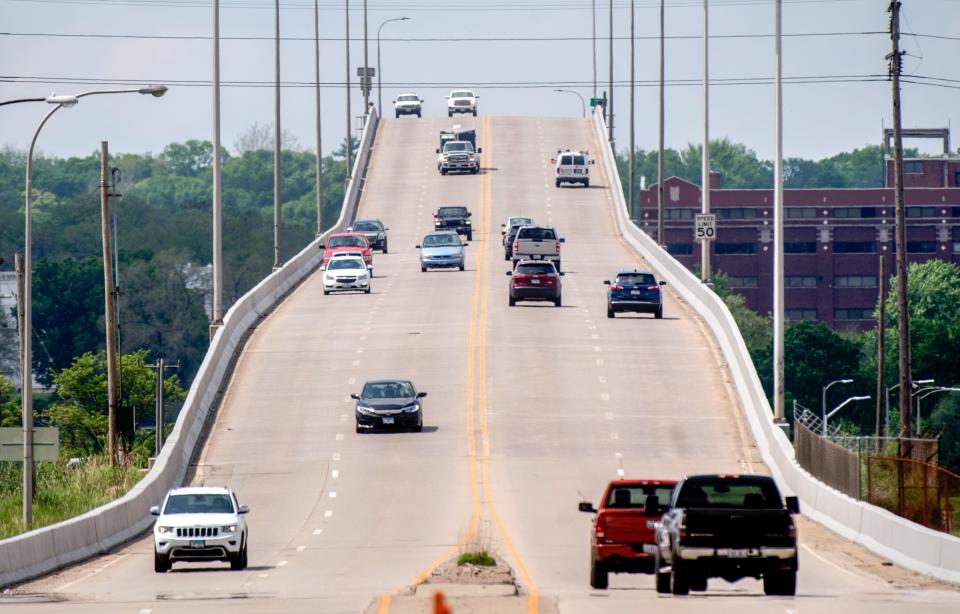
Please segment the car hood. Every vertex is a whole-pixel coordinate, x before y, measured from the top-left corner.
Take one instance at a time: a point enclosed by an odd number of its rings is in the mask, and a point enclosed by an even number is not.
[[[161,516],[157,521],[157,525],[175,527],[214,526],[221,526],[233,524],[237,524],[239,519],[237,514],[231,513],[195,513],[193,514],[174,514]]]
[[[425,247],[421,248],[421,255],[426,256],[444,256],[459,255],[463,253],[463,246],[441,246],[439,247]]]
[[[417,399],[412,397],[407,397],[405,398],[366,399],[360,399],[360,404],[378,410],[386,410],[399,409],[411,405],[417,401]]]
[[[353,246],[351,247],[343,246],[341,247],[331,247],[326,248],[326,252],[328,255],[347,252],[357,252],[363,253],[371,251],[369,247],[359,247]]]
[[[398,101],[394,104],[397,106],[418,106],[422,103],[419,101]]]

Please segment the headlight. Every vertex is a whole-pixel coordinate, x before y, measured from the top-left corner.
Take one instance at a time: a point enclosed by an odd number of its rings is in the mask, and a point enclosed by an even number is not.
[[[362,414],[375,415],[375,410],[371,407],[361,405],[357,405],[356,410]]]
[[[366,273],[362,273],[358,275],[357,279],[360,280],[367,280],[368,278],[368,274]]]
[[[466,222],[465,223],[469,225],[472,223],[471,220],[466,220]]]
[[[164,534],[168,533],[172,533],[176,530],[172,527],[166,526],[158,526],[156,529],[158,533]]]
[[[417,401],[411,405],[404,408],[403,411],[406,413],[414,413],[420,410],[420,405]]]
[[[231,524],[233,525],[228,525],[221,527],[221,530],[226,533],[233,533],[237,531],[237,525]]]

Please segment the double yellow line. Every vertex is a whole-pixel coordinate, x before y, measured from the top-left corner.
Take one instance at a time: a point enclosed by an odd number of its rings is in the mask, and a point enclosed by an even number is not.
[[[419,572],[413,581],[415,585],[421,584],[440,565],[462,551],[465,545],[474,539],[479,529],[481,506],[485,506],[503,541],[509,550],[528,591],[528,614],[536,614],[539,606],[539,594],[517,549],[508,534],[494,503],[491,491],[489,471],[489,436],[487,420],[486,361],[486,341],[491,251],[493,195],[491,172],[480,174],[479,199],[479,212],[473,228],[475,238],[474,245],[481,243],[484,247],[483,251],[475,250],[476,273],[472,297],[469,338],[468,375],[466,409],[469,475],[472,503],[469,529],[456,543],[428,566]],[[480,145],[483,149],[483,158],[488,168],[492,167],[493,151],[489,116],[480,119]],[[391,595],[385,594],[381,598],[379,614],[386,614],[390,609]],[[480,437],[479,452],[477,437],[479,432]],[[478,483],[478,456],[479,460],[479,479]]]

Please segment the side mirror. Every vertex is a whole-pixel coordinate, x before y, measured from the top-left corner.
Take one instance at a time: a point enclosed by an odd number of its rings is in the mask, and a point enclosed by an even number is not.
[[[481,96],[478,95],[475,95],[474,98],[477,99]]]
[[[438,154],[442,153],[440,151],[440,149],[436,149],[436,153]]]
[[[318,247],[320,250],[325,249],[325,244],[319,244]]]
[[[353,227],[351,226],[346,229],[346,232],[353,232]]]
[[[588,164],[592,165],[595,164],[595,160],[589,160]]]
[[[154,516],[159,516],[160,514],[160,510],[159,506],[151,506],[149,509],[150,514]]]
[[[667,281],[663,280],[661,280],[660,282],[659,280],[659,285],[663,286],[667,285]]]
[[[612,284],[611,283],[610,280],[606,280],[602,282],[604,283],[603,284],[608,286]]]
[[[355,393],[351,393],[350,396],[350,398],[357,400],[359,400],[359,394]]]
[[[390,228],[388,227],[384,227],[384,229],[383,229],[385,232],[390,230]]]
[[[565,243],[565,238],[560,238],[559,241],[561,243]]]
[[[472,217],[472,213],[470,212],[468,212],[467,215],[467,217]]]
[[[478,148],[477,151],[478,154],[482,153],[482,147],[480,148]]]
[[[240,504],[239,507],[238,512],[241,514],[246,514],[250,512],[250,510],[249,506],[245,504]]]
[[[559,276],[565,276],[565,272],[558,272]]]
[[[396,100],[394,100],[391,102],[395,104],[396,102]]]
[[[644,508],[644,515],[648,517],[653,517],[659,515],[660,510],[659,499],[658,495],[650,495],[646,497]]]
[[[508,276],[511,276],[512,274],[512,272],[511,271],[507,271],[504,273]]]
[[[555,158],[551,158],[550,161],[551,164],[556,164],[556,160]]]
[[[580,512],[591,513],[597,513],[597,511],[590,502],[585,501],[581,501],[578,505],[578,509]]]
[[[320,271],[324,271],[327,270],[327,267],[323,265],[322,264],[319,268]]]
[[[794,496],[785,497],[786,508],[789,514],[800,514],[800,503],[798,497]]]
[[[418,392],[417,394],[417,398],[422,398],[428,396],[428,393],[426,392]]]
[[[369,266],[368,264],[366,268],[369,270],[373,270],[373,266],[371,263]]]
[[[418,245],[415,245],[416,250],[417,249],[421,249],[421,245],[420,244],[416,244]]]

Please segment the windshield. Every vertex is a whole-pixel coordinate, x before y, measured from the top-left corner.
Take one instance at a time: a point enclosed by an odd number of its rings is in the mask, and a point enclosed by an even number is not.
[[[457,141],[455,142],[449,142],[444,145],[443,152],[461,151],[473,152],[473,146],[469,142]]]
[[[659,505],[665,507],[669,502],[674,486],[664,485],[631,485],[629,486],[618,486],[612,489],[604,507],[623,508],[641,508],[645,505],[647,497],[652,495],[658,497]]]
[[[353,225],[353,229],[357,231],[378,231],[381,229],[381,225],[379,223],[370,221],[360,221],[362,222],[357,222]]]
[[[550,263],[539,263],[535,264],[526,264],[518,265],[514,274],[540,275],[545,274],[555,274],[556,272],[555,267]]]
[[[223,494],[184,494],[182,495],[172,495],[168,498],[163,512],[165,515],[176,514],[215,513],[234,513],[234,508],[230,496]]]
[[[419,100],[418,96],[414,95],[402,95],[398,97],[398,100],[403,101],[417,101]]]
[[[424,239],[422,245],[424,247],[460,246],[461,244],[459,237],[451,234],[436,234],[434,235],[427,235]]]
[[[408,382],[399,381],[397,382],[376,382],[366,383],[360,396],[367,399],[380,399],[409,398],[414,396],[413,386]]]
[[[518,234],[518,238],[523,239],[528,239],[536,241],[552,240],[556,240],[556,235],[553,229],[537,227],[528,227],[524,228],[521,228]]]
[[[512,226],[531,225],[533,222],[532,218],[524,217],[513,217],[508,219],[507,227]]]
[[[466,217],[468,212],[466,207],[441,207],[438,211],[438,217]]]
[[[621,274],[617,276],[616,281],[618,284],[625,285],[655,285],[658,283],[652,274],[638,273],[633,274]]]
[[[354,236],[339,236],[337,237],[332,237],[327,244],[327,248],[350,247],[367,247],[366,240],[362,237]]]
[[[455,91],[451,93],[451,98],[471,98],[475,95],[470,91]]]
[[[780,509],[782,505],[778,491],[771,481],[750,479],[726,479],[718,477],[704,477],[687,481],[678,495],[677,507],[714,508]]]
[[[351,258],[336,258],[331,260],[328,266],[328,270],[355,269],[365,269],[366,267],[362,261]]]

